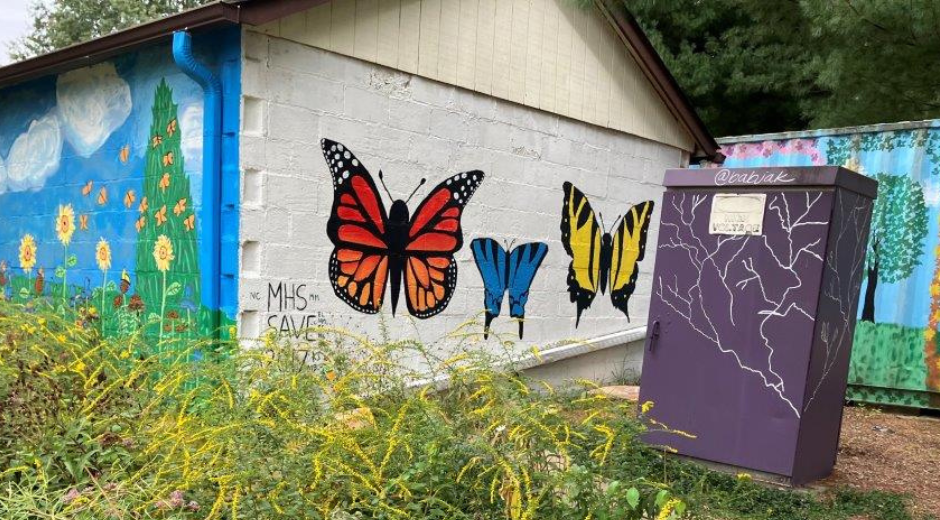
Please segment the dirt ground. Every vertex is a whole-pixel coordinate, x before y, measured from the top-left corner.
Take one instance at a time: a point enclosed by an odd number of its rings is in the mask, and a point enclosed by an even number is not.
[[[913,495],[915,511],[920,514],[929,513],[940,516],[940,417],[907,415],[863,407],[846,407],[836,467],[832,476],[819,484],[826,486],[844,486],[868,490],[879,489]]]
[[[884,490],[912,495],[914,512],[921,515],[928,513],[940,518],[940,416],[913,415],[908,410],[894,411],[862,406],[848,406],[845,411],[836,466],[832,476],[810,487],[818,488],[850,487],[865,490]],[[612,386],[596,390],[611,397],[633,401],[638,400],[638,386]]]

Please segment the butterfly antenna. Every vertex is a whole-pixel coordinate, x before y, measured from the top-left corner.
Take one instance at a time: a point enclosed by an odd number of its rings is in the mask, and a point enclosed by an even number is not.
[[[382,186],[386,192],[388,196],[391,201],[394,201],[394,197],[391,194],[384,181],[384,176],[382,171],[380,170],[378,174],[379,179]]]
[[[407,204],[411,199],[416,193],[426,182],[426,178],[422,178],[418,185],[405,201]]]
[[[608,230],[609,233],[616,229],[619,223],[624,217],[622,214],[614,223],[614,224],[610,230]]]

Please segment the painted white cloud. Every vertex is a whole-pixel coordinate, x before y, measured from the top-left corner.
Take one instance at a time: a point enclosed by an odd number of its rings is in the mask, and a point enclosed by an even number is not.
[[[186,170],[191,173],[202,174],[203,146],[202,147],[203,132],[203,104],[200,102],[194,102],[183,109],[181,117],[179,119],[179,126],[181,133],[181,150],[185,159]]]
[[[20,191],[41,188],[48,177],[55,173],[60,163],[63,139],[59,121],[54,109],[39,119],[31,122],[26,132],[19,135],[13,143],[6,161],[5,170],[5,186],[10,191]]]
[[[6,189],[7,179],[6,166],[1,156],[0,159],[0,196],[7,191]]]
[[[64,134],[80,156],[89,157],[104,144],[113,131],[119,128],[131,112],[132,104],[130,86],[118,75],[113,63],[102,63],[97,65],[66,72],[58,77],[56,89],[59,116]]]

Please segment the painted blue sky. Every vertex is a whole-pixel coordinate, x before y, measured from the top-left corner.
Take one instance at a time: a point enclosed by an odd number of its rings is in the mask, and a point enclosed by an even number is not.
[[[79,264],[69,272],[69,282],[98,286],[103,282],[94,260],[95,245],[103,237],[112,245],[113,261],[108,278],[117,281],[123,268],[133,275],[136,246],[135,222],[139,214],[137,209],[142,190],[144,155],[148,145],[152,117],[151,106],[156,85],[164,78],[173,90],[182,140],[184,168],[190,176],[194,207],[198,212],[201,189],[202,90],[173,64],[168,47],[163,46],[51,78],[47,78],[0,92],[0,222],[0,260],[6,260],[16,275],[20,237],[29,232],[38,241],[37,266],[45,267],[47,279],[63,261],[64,249],[56,237],[54,224],[59,205],[73,204],[77,225],[81,215],[87,215],[88,229],[76,231],[68,251],[77,255]],[[128,209],[123,201],[129,189],[137,193],[137,200]],[[81,189],[90,181],[94,184],[90,194],[84,196]],[[107,203],[98,203],[102,187],[107,191]],[[123,163],[120,151],[126,146],[130,152]]]

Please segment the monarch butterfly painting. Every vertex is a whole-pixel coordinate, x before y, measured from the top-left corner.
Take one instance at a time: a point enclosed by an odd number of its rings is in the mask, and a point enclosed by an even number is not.
[[[90,195],[93,189],[94,182],[90,180],[82,187],[81,191],[82,195],[86,197]]]
[[[145,213],[149,210],[148,198],[146,196],[142,197],[142,198],[138,209],[140,213]]]
[[[454,175],[435,186],[409,218],[408,201],[424,183],[424,179],[406,200],[394,200],[387,188],[386,193],[393,202],[388,213],[377,187],[365,166],[341,143],[322,139],[321,147],[333,180],[334,198],[326,233],[335,246],[329,264],[329,277],[336,295],[352,308],[364,313],[376,314],[383,304],[387,284],[390,289],[391,305],[394,315],[403,284],[409,314],[422,319],[436,315],[447,307],[456,286],[457,266],[454,255],[463,245],[463,236],[460,221],[464,208],[485,177],[482,171],[470,171]],[[384,179],[380,171],[379,178],[384,187]]]
[[[108,200],[108,193],[106,187],[102,187],[99,192],[97,199],[97,204],[102,206],[107,204]]]
[[[88,215],[86,214],[81,214],[79,217],[79,229],[82,230],[88,230]]]
[[[122,164],[127,164],[130,154],[130,149],[129,145],[125,145],[120,149],[119,154],[119,159]]]
[[[125,195],[124,200],[124,204],[126,208],[130,209],[136,200],[136,192],[133,190],[128,190]]]
[[[152,139],[152,148],[156,148],[161,144],[162,144],[163,140],[162,136],[158,135],[154,135]]]
[[[171,152],[167,152],[163,157],[162,162],[163,162],[163,166],[166,167],[174,164],[174,155],[172,151]]]
[[[138,233],[142,231],[146,224],[146,217],[142,215],[137,221],[136,220],[135,226]]]
[[[166,131],[168,137],[172,137],[176,131],[177,129],[177,121],[174,117],[167,125]]]
[[[194,231],[195,214],[190,214],[183,222],[185,227],[187,231]]]
[[[168,173],[164,173],[158,185],[161,190],[165,191],[169,188],[170,184],[170,174]]]

